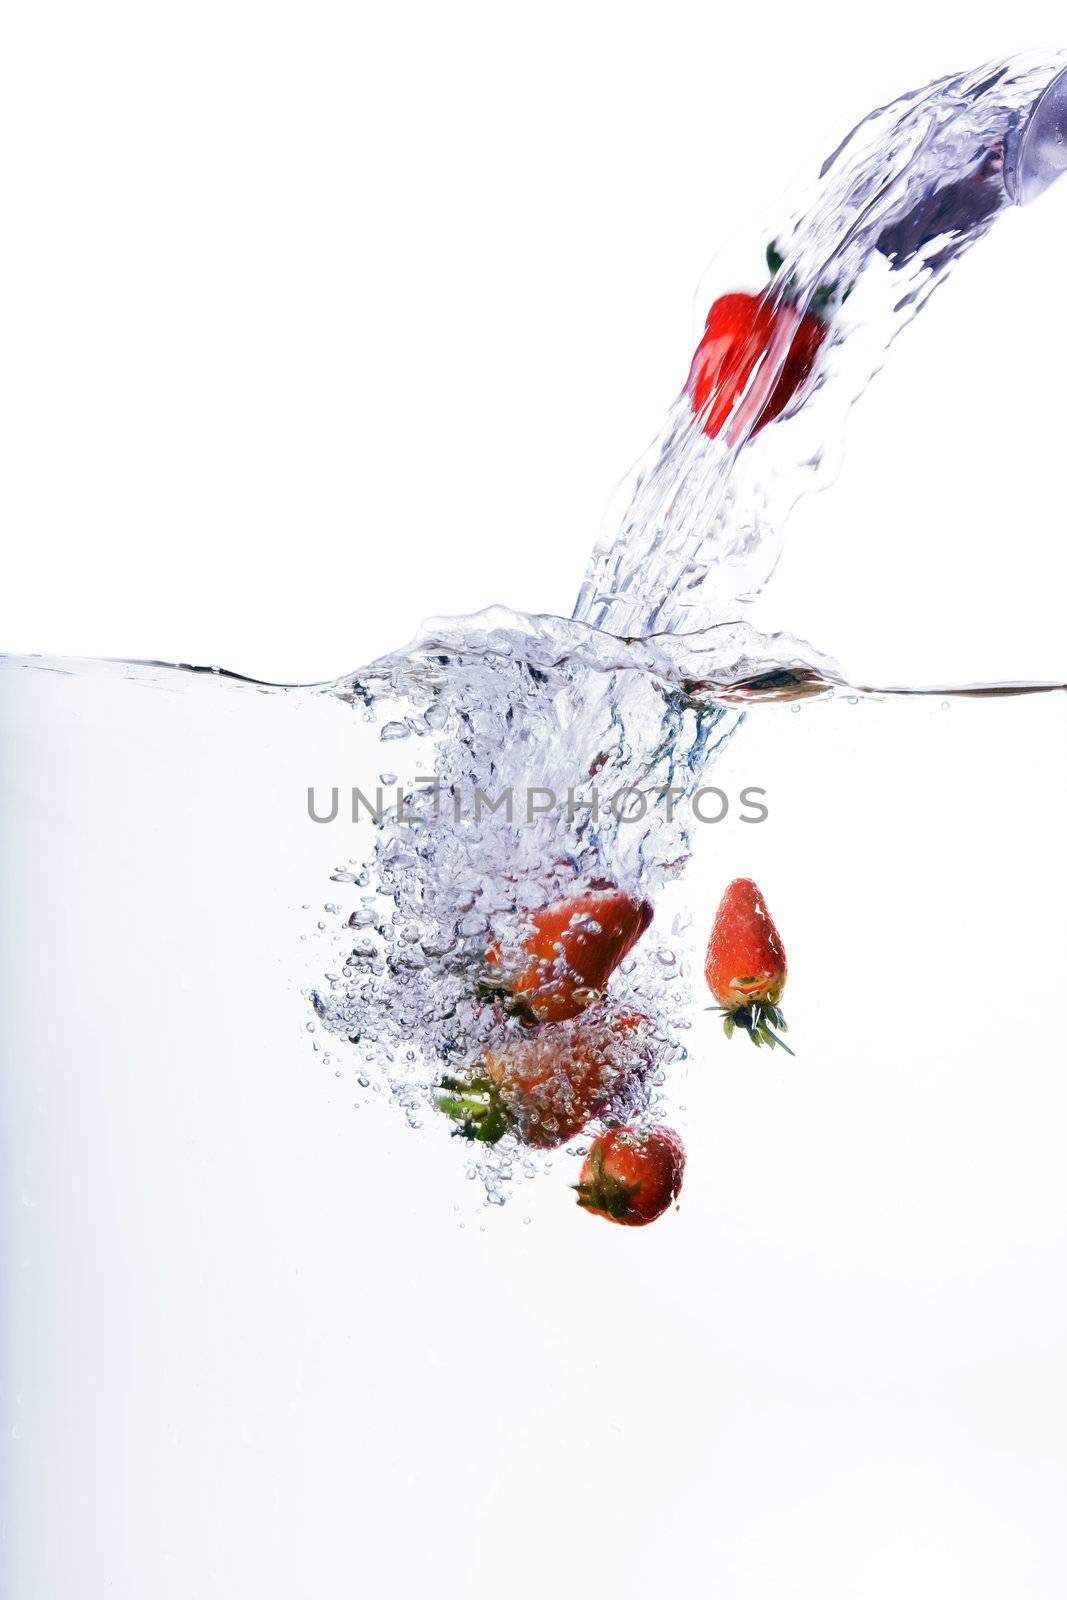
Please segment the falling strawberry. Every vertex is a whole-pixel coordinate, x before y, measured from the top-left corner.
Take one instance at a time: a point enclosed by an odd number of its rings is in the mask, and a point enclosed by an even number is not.
[[[727,423],[726,440],[731,446],[756,433],[780,415],[807,382],[828,329],[826,323],[810,313],[801,313],[789,301],[776,301],[767,294],[729,293],[716,300],[708,312],[705,331],[695,353],[686,385],[694,415],[708,438],[716,438]]]
[[[583,1165],[576,1189],[579,1206],[604,1219],[625,1226],[643,1226],[659,1218],[677,1198],[682,1186],[685,1163],[684,1147],[677,1133],[663,1125],[647,1129],[633,1127],[612,1130],[594,1139]]]
[[[724,1013],[724,1030],[729,1038],[738,1026],[747,1031],[754,1044],[781,1045],[789,1054],[793,1053],[774,1030],[787,1031],[787,1026],[778,1005],[787,978],[787,963],[783,943],[758,887],[751,879],[739,878],[729,883],[718,908],[707,947],[705,975],[710,990]]]
[[[613,885],[603,885],[534,911],[510,948],[503,939],[494,938],[486,951],[486,969],[478,990],[483,998],[501,1000],[506,1010],[528,1024],[573,1019],[598,998],[610,976],[651,923],[653,912],[648,901],[634,899]]]
[[[484,1143],[495,1143],[506,1133],[513,1133],[524,1145],[550,1149],[571,1139],[610,1105],[632,1104],[632,1094],[646,1077],[652,1063],[652,1025],[646,1017],[632,1011],[592,1019],[588,1011],[577,1021],[549,1026],[527,1036],[510,1039],[498,1049],[486,1051],[480,1061],[465,1073],[441,1080],[436,1106],[457,1123],[456,1133]]]

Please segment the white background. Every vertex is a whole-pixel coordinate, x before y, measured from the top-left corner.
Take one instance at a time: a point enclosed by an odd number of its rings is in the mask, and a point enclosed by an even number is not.
[[[698,949],[723,879],[743,866],[763,883],[791,953],[789,1009],[802,1060],[761,1062],[701,1030],[680,1089],[690,1161],[683,1209],[643,1235],[576,1223],[562,1177],[486,1228],[450,1208],[461,1178],[453,1142],[413,1136],[311,1056],[294,941],[344,844],[302,822],[302,785],[335,781],[336,728],[253,699],[254,713],[94,681],[3,679],[5,1257],[12,1287],[5,1313],[4,1568],[13,1600],[425,1595],[714,1592],[725,1600],[1061,1600],[1066,1427],[1062,1045],[1037,1014],[1062,988],[1062,717],[1051,701],[930,709],[814,706],[752,721],[722,767],[724,786],[769,785],[771,823],[704,839],[686,890]],[[0,514],[7,537],[0,642],[5,649],[207,660],[274,679],[328,678],[407,638],[423,616],[490,603],[568,611],[610,485],[648,440],[685,375],[704,264],[876,102],[995,52],[1062,38],[1059,7],[931,9],[715,12],[710,6],[352,9],[28,7],[8,22],[0,66],[3,206]],[[841,482],[801,508],[762,613],[882,680],[1061,674],[1061,275],[1067,196],[1004,219],[907,335],[854,418]]]
[[[1061,41],[1062,11],[1053,4],[897,5],[883,16],[849,6],[726,8],[706,4],[356,7],[316,4],[60,5],[43,2],[8,17],[0,60],[0,206],[7,244],[0,256],[0,516],[7,552],[0,612],[0,649],[203,661],[282,681],[332,677],[409,638],[423,617],[497,602],[568,614],[610,488],[651,437],[685,376],[693,342],[695,284],[720,245],[745,230],[869,108],[931,78],[1001,52]],[[1060,294],[1043,276],[1061,250],[1063,209],[1050,195],[1009,237],[1008,218],[895,352],[890,369],[856,414],[843,482],[805,508],[777,582],[771,616],[864,669],[845,625],[856,583],[875,581],[889,617],[922,603],[918,637],[947,592],[976,614],[1004,604],[1005,576],[995,543],[1024,540],[1035,513],[1046,521],[1060,438],[1056,405],[1012,479],[987,482],[1006,418],[1022,402],[1036,425],[1062,380],[1050,340]],[[1058,669],[1011,653],[1005,673]],[[914,563],[932,558],[931,582],[915,583]]]

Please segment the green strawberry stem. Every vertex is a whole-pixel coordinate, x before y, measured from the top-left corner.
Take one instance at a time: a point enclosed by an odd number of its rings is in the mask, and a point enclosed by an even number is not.
[[[540,1020],[532,1006],[520,995],[513,994],[506,981],[501,978],[488,977],[479,979],[475,985],[475,997],[480,1003],[488,1005],[499,1004],[506,1015],[514,1017],[526,1026],[535,1026]]]
[[[484,1073],[473,1072],[465,1077],[442,1077],[435,1096],[436,1108],[456,1123],[453,1134],[470,1140],[494,1144],[510,1129],[510,1119],[500,1097],[498,1086]]]
[[[771,241],[766,248],[766,261],[768,269],[772,277],[776,275],[784,263],[784,258],[778,249],[776,241]]]
[[[577,1194],[579,1206],[604,1213],[615,1219],[625,1219],[630,1215],[632,1198],[639,1188],[639,1184],[629,1184],[617,1176],[604,1171],[603,1151],[598,1147],[593,1150],[590,1160],[590,1175],[589,1180],[572,1185]]]
[[[754,1045],[766,1044],[772,1049],[779,1046],[795,1058],[795,1053],[775,1031],[788,1032],[788,1026],[782,1013],[777,1007],[759,1002],[753,1002],[730,1012],[721,1007],[708,1008],[724,1013],[723,1027],[727,1038],[732,1037],[736,1028],[740,1028],[747,1032]]]
[[[825,314],[839,297],[842,304],[851,292],[851,286],[842,290],[836,280],[828,284],[821,285],[813,292],[808,305],[809,312],[818,318],[825,320]],[[776,277],[784,264],[784,258],[777,246],[777,240],[772,240],[766,248],[766,261],[768,270],[772,279]],[[783,292],[785,299],[793,298],[795,294],[795,281],[790,277]]]

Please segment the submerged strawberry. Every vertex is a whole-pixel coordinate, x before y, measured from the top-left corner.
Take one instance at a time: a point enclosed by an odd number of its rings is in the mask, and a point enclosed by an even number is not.
[[[686,385],[694,415],[709,438],[716,438],[727,423],[726,440],[731,446],[747,435],[755,436],[764,426],[779,416],[807,382],[828,329],[826,324],[809,313],[800,313],[790,302],[776,302],[765,294],[730,293],[716,300],[707,314],[705,331],[695,353]]]
[[[643,1226],[659,1218],[679,1196],[684,1172],[685,1152],[679,1135],[667,1127],[657,1126],[650,1129],[628,1128],[612,1130],[593,1140],[576,1186],[579,1206],[611,1222],[627,1226]]]
[[[717,911],[708,944],[705,965],[705,977],[712,994],[725,1013],[724,1029],[729,1038],[737,1026],[746,1030],[754,1044],[780,1045],[793,1054],[773,1030],[788,1031],[778,1006],[787,978],[787,963],[783,943],[758,886],[749,878],[738,878],[728,885]]]
[[[588,1015],[574,1023],[551,1026],[530,1036],[516,1038],[500,1051],[486,1051],[481,1061],[466,1074],[441,1080],[437,1107],[458,1124],[455,1131],[472,1140],[494,1144],[508,1131],[529,1147],[552,1148],[570,1140],[612,1103],[622,1101],[638,1086],[651,1062],[651,1024],[640,1013],[626,1012],[590,1021]]]
[[[486,951],[486,973],[479,987],[483,997],[501,999],[507,1010],[529,1024],[572,1019],[598,998],[609,977],[651,923],[653,912],[649,902],[635,899],[612,885],[591,890],[532,912],[515,948],[510,951],[495,939]]]

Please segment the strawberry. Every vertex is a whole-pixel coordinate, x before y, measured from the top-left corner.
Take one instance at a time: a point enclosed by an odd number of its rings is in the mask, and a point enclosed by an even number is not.
[[[708,438],[716,438],[727,423],[726,438],[731,447],[747,435],[754,436],[785,409],[808,380],[827,332],[827,324],[809,313],[801,313],[789,302],[776,303],[765,294],[731,293],[716,299],[707,316],[705,331],[695,353],[686,386],[694,414]],[[772,355],[775,365],[782,350],[786,351],[778,373],[766,358]]]
[[[438,1108],[458,1122],[456,1132],[470,1139],[494,1144],[508,1131],[529,1147],[553,1148],[571,1139],[613,1102],[629,1095],[639,1085],[651,1063],[651,1023],[639,1013],[625,1012],[591,1022],[588,1013],[577,1022],[549,1026],[535,1034],[514,1039],[499,1051],[486,1051],[478,1065],[464,1075],[442,1079],[437,1100]]]
[[[482,998],[502,1000],[506,1010],[528,1024],[572,1019],[598,998],[609,977],[651,923],[653,912],[649,902],[636,900],[613,885],[594,887],[579,895],[542,908],[529,916],[516,948],[507,949],[499,939],[492,940],[486,953],[487,971],[478,987]]]
[[[705,980],[724,1014],[724,1030],[729,1038],[737,1026],[746,1030],[754,1044],[780,1045],[793,1054],[773,1030],[788,1031],[778,1004],[787,978],[787,963],[783,943],[758,887],[751,879],[739,878],[728,884],[715,917],[708,944],[705,965]]]
[[[686,1154],[679,1135],[665,1126],[646,1129],[632,1127],[612,1130],[594,1139],[586,1158],[576,1188],[579,1206],[614,1223],[626,1226],[644,1226],[661,1216],[680,1195]]]

